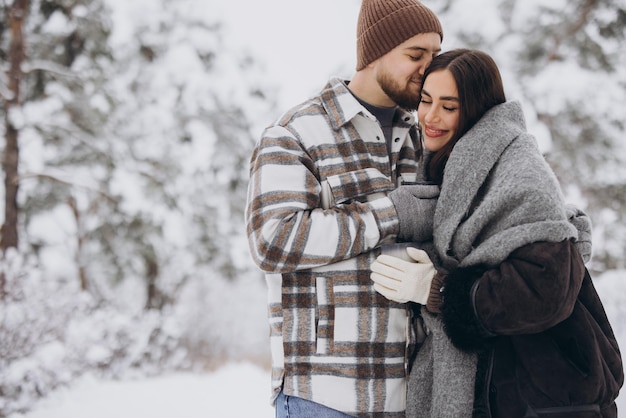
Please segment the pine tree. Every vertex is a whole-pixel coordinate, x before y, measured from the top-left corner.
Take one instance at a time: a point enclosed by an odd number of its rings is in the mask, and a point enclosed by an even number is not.
[[[22,137],[26,141],[20,174],[23,249],[45,260],[52,258],[75,270],[62,273],[78,277],[81,288],[103,300],[114,297],[114,287],[120,283],[138,280],[145,284],[146,308],[160,308],[172,302],[185,281],[201,273],[234,279],[248,270],[247,255],[241,250],[244,239],[243,213],[248,161],[253,141],[251,121],[244,107],[261,115],[269,106],[252,58],[229,50],[222,42],[219,22],[207,17],[205,4],[186,0],[155,2],[153,12],[144,14],[145,19],[131,22],[132,39],[112,48],[109,12],[100,0],[33,0],[25,33],[28,47],[25,69]],[[55,233],[48,232],[57,225],[62,225]]]
[[[179,291],[192,279],[234,279],[248,272],[251,266],[247,253],[242,251],[245,236],[243,211],[248,173],[248,161],[254,141],[250,111],[262,116],[271,105],[256,74],[254,59],[231,50],[223,40],[220,24],[211,15],[203,2],[184,0],[153,2],[151,10],[142,14],[145,18],[133,22],[131,41],[115,47],[116,76],[108,88],[116,94],[115,112],[109,118],[107,138],[116,145],[111,154],[115,164],[114,186],[123,202],[133,202],[122,206],[127,219],[133,218],[132,228],[116,227],[117,235],[99,231],[107,247],[99,247],[98,263],[102,271],[115,263],[119,268],[120,278],[143,277],[147,285],[147,308],[160,308],[174,302]]]
[[[25,26],[26,51],[24,64],[22,122],[19,133],[23,143],[20,161],[20,213],[25,241],[20,250],[44,256],[51,246],[66,245],[65,253],[74,254],[73,258],[82,288],[86,290],[90,287],[81,257],[85,242],[81,203],[95,200],[112,201],[106,189],[106,174],[111,161],[106,150],[107,145],[99,140],[110,108],[110,99],[102,88],[111,57],[107,47],[108,23],[102,3],[97,0],[33,0],[29,7],[29,17]],[[64,223],[72,233],[66,238],[50,239],[40,228],[51,221]]]
[[[532,87],[534,77],[545,78],[545,81],[559,85],[564,78],[568,84],[561,90],[571,90],[559,108],[550,107],[548,95],[535,103],[538,118],[548,126],[554,144],[546,156],[567,189],[578,189],[596,226],[594,237],[601,239],[594,246],[594,268],[602,270],[626,267],[623,256],[626,245],[626,181],[626,148],[621,139],[626,134],[623,107],[626,102],[626,75],[623,52],[626,48],[626,2],[610,0],[575,0],[563,8],[542,7],[539,12],[542,18],[529,23],[525,37],[527,47],[519,52],[519,61],[527,63],[518,74],[522,83]],[[536,96],[530,94],[529,100]]]

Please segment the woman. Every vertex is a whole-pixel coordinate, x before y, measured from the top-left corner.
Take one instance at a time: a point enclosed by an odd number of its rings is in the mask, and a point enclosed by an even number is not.
[[[424,74],[418,116],[423,132],[424,144],[431,157],[426,168],[426,177],[441,186],[433,227],[434,250],[431,255],[438,273],[413,275],[412,281],[430,283],[422,316],[429,335],[414,360],[409,383],[407,416],[570,417],[617,417],[615,399],[623,382],[623,368],[620,352],[612,330],[575,241],[579,234],[568,220],[558,182],[536,146],[534,138],[526,132],[524,119],[519,102],[507,102],[497,66],[487,54],[473,50],[460,49],[438,55]],[[414,268],[421,261],[412,249],[416,264],[388,256],[380,256],[372,266],[372,278],[385,297],[394,299],[389,283],[407,278],[410,272],[429,270]],[[406,203],[409,190],[400,188],[390,196],[396,207],[401,226],[421,221]]]

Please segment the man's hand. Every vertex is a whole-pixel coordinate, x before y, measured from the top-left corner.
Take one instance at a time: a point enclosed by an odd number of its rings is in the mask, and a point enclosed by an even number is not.
[[[399,221],[399,228],[398,241],[411,241],[418,242],[431,240],[433,232],[433,220],[437,201],[439,194],[439,187],[436,185],[411,185],[401,186],[389,193],[389,197],[394,204]]]

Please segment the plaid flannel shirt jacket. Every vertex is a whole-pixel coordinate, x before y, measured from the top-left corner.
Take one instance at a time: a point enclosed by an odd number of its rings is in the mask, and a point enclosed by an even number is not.
[[[399,224],[392,202],[384,194],[400,184],[415,182],[419,139],[414,116],[399,109],[394,120],[391,156],[388,152],[382,130],[376,119],[356,100],[342,80],[332,79],[319,95],[291,109],[265,130],[252,155],[246,214],[247,230],[252,258],[266,274],[269,296],[269,318],[272,361],[272,402],[282,389],[286,395],[301,397],[356,416],[367,417],[403,417],[406,401],[407,358],[413,343],[410,310],[406,305],[389,301],[374,290],[369,267],[379,253],[380,244],[395,241]],[[321,196],[324,187],[332,193],[333,207],[322,208]]]

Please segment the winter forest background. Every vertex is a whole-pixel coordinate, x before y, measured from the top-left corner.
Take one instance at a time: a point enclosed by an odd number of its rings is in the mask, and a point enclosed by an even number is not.
[[[316,2],[285,1],[273,9],[264,2],[213,0],[3,0],[0,4],[0,124],[4,176],[0,270],[0,418],[31,409],[39,400],[88,373],[106,379],[154,376],[184,369],[208,373],[232,361],[246,360],[266,368],[268,361],[264,279],[248,257],[243,215],[250,153],[264,126],[292,105],[317,91],[330,75],[351,76],[354,66],[354,39],[359,0]],[[593,220],[593,260],[588,264],[624,350],[626,336],[626,0],[518,0],[424,0],[442,19],[445,34],[442,48],[473,47],[488,51],[501,67],[509,98],[523,102],[529,127],[561,181],[568,200],[586,211]],[[314,19],[317,31],[298,33],[298,21]]]

